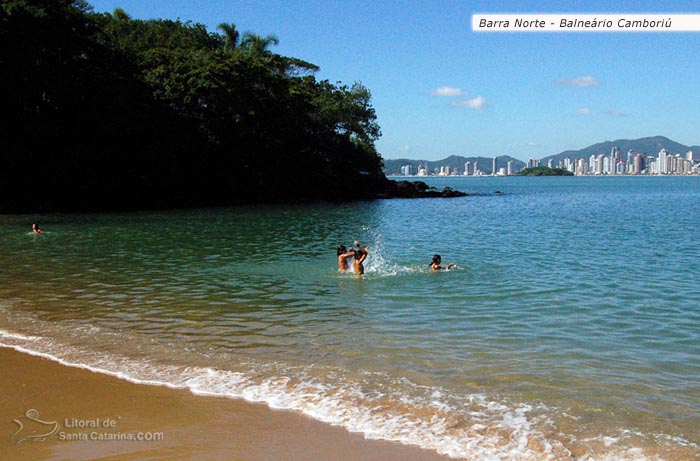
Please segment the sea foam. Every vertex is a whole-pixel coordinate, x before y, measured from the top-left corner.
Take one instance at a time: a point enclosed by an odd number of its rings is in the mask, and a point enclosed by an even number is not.
[[[71,345],[59,344],[52,338],[24,334],[0,329],[0,346],[52,360],[67,366],[86,369],[140,384],[189,389],[193,394],[242,399],[266,404],[272,408],[301,412],[315,419],[362,434],[369,439],[383,439],[421,447],[455,458],[496,460],[500,461],[569,460],[575,459],[567,447],[549,432],[547,418],[527,404],[519,404],[477,393],[459,396],[439,387],[418,385],[405,378],[394,378],[380,371],[353,373],[339,368],[299,366],[269,362],[246,362],[240,371],[207,366],[168,365],[149,359],[131,358],[112,353],[91,353]],[[613,459],[635,461],[661,458],[648,458],[638,450],[618,446],[615,437],[601,437],[606,452],[579,458],[589,461]]]

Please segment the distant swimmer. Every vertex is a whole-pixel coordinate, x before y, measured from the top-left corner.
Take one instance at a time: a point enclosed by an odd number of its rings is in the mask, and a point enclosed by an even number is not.
[[[454,262],[449,264],[446,267],[441,265],[441,257],[439,254],[435,254],[432,259],[430,266],[432,270],[442,270],[449,269],[455,266]]]
[[[32,230],[34,234],[44,234],[44,230],[40,229],[39,225],[35,223],[36,224],[32,224]]]
[[[337,247],[338,265],[338,271],[343,272],[348,270],[349,266],[348,259],[353,258],[356,253],[352,250],[348,250],[344,245],[340,245]]]
[[[369,247],[362,247],[358,241],[355,241],[354,244],[355,249],[353,250],[354,252],[353,270],[356,275],[360,275],[364,274],[364,266],[363,264],[367,257]]]

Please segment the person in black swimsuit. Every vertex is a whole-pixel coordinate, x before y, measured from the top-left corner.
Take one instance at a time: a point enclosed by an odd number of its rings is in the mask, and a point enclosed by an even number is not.
[[[435,254],[432,259],[430,266],[432,270],[442,270],[449,269],[455,266],[454,262],[449,264],[446,267],[441,265],[441,257],[439,254]]]

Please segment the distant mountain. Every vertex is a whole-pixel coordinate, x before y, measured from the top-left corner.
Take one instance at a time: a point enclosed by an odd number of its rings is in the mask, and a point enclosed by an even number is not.
[[[592,155],[608,155],[615,146],[625,155],[630,150],[655,157],[661,149],[665,149],[669,154],[684,154],[689,151],[700,153],[700,146],[686,146],[671,140],[663,136],[655,136],[633,140],[623,139],[598,143],[579,150],[568,150],[555,155],[540,158],[540,164],[546,165],[551,158],[554,167],[558,165],[560,160],[568,158],[574,161],[580,158],[587,159]],[[492,174],[492,165],[493,157],[465,157],[453,155],[444,159],[435,161],[400,159],[384,159],[384,170],[387,175],[401,175],[401,167],[411,164],[413,173],[418,172],[418,165],[424,166],[428,163],[428,170],[432,174],[444,166],[449,166],[451,170],[457,169],[458,174],[463,174],[465,162],[469,161],[473,167],[475,161],[478,165],[478,169],[487,175]],[[524,162],[509,156],[498,156],[496,169],[506,168],[509,160],[514,162],[514,171],[518,172],[527,166]]]
[[[700,147],[696,146],[685,146],[662,136],[656,136],[632,140],[622,139],[614,141],[607,141],[589,146],[583,149],[566,151],[540,159],[541,164],[546,165],[551,158],[553,164],[557,165],[559,161],[568,158],[572,160],[582,158],[587,160],[592,155],[598,155],[600,154],[609,155],[614,147],[617,147],[624,156],[630,150],[642,154],[646,154],[652,156],[656,156],[661,149],[665,149],[669,154],[684,154],[691,150],[696,153],[700,151]]]
[[[465,157],[453,155],[444,159],[435,161],[402,159],[384,159],[384,170],[387,175],[401,175],[401,167],[411,164],[414,175],[418,170],[419,165],[424,167],[427,162],[429,174],[434,174],[435,170],[439,171],[441,167],[448,167],[453,171],[457,171],[460,175],[464,173],[465,163],[470,161],[472,169],[474,164],[477,161],[478,169],[486,175],[493,174],[492,167],[493,157]],[[509,156],[498,156],[496,162],[496,170],[503,168],[507,168],[508,161],[514,161],[513,168],[515,172],[520,171],[526,164],[522,161]]]

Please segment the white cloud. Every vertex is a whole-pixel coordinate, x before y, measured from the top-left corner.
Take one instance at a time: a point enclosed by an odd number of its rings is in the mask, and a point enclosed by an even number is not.
[[[476,110],[482,113],[487,104],[486,99],[482,96],[477,96],[477,97],[470,99],[452,103],[453,107],[468,107]]]
[[[605,113],[606,114],[613,117],[623,117],[627,116],[627,114],[617,110],[606,110]]]
[[[457,97],[464,96],[467,94],[458,88],[447,86],[442,86],[434,89],[430,92],[431,96],[448,97]]]
[[[600,81],[592,77],[588,76],[582,76],[584,77],[570,78],[565,78],[557,79],[556,83],[564,86],[577,87],[591,87],[600,85]]]
[[[588,108],[586,107],[578,109],[578,113],[581,115],[588,116],[592,115],[592,111]]]

